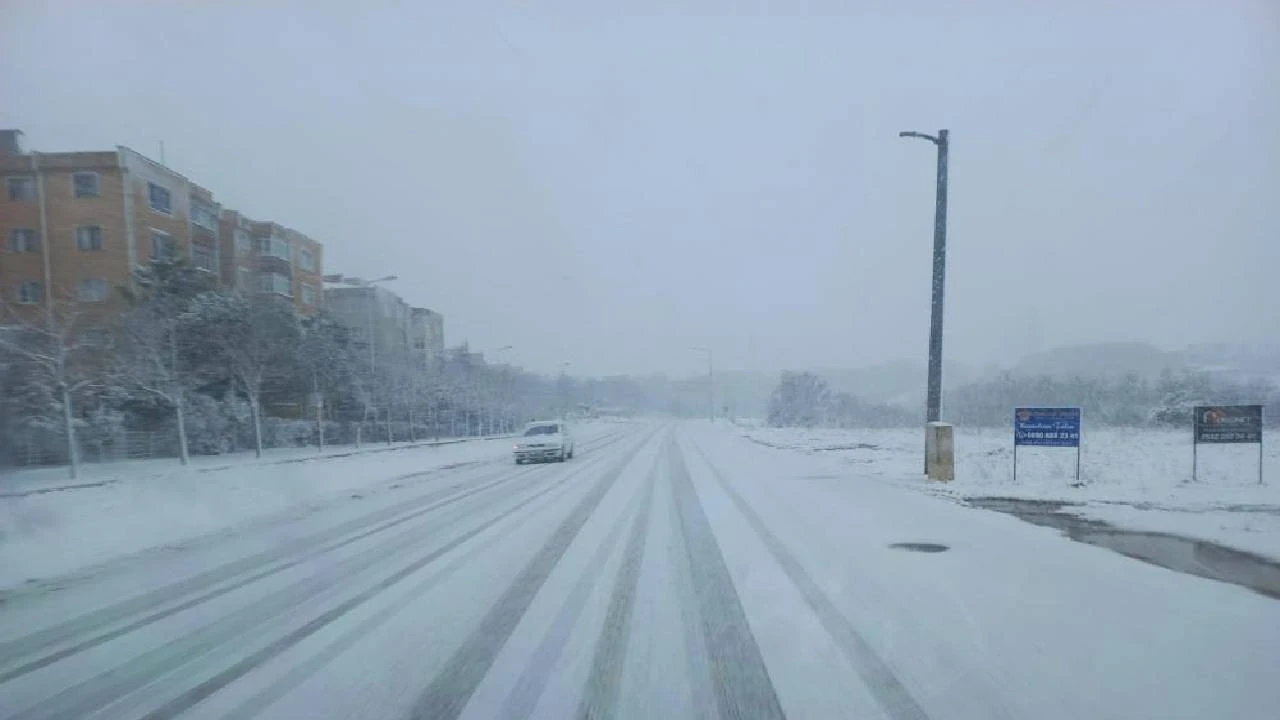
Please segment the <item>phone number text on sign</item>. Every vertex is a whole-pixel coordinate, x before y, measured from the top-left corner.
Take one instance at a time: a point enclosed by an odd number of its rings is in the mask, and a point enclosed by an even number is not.
[[[1081,424],[1080,408],[1016,408],[1014,415],[1015,444],[1022,445],[1060,447],[1078,447],[1080,442]]]

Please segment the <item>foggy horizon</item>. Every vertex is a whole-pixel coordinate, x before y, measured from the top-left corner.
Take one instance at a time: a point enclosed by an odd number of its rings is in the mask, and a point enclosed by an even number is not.
[[[1088,342],[1144,342],[1168,350],[1199,343],[1273,344],[1280,318],[1268,296],[1280,258],[1274,230],[1280,225],[1280,138],[1265,129],[1280,126],[1280,8],[1260,0],[1203,7],[1087,2],[1050,10],[1007,1],[917,15],[883,2],[840,13],[823,4],[809,17],[720,2],[701,2],[702,14],[675,22],[653,9],[608,18],[570,3],[527,9],[505,5],[354,9],[346,4],[211,5],[11,3],[0,13],[0,127],[22,129],[30,150],[49,152],[130,147],[165,163],[207,189],[226,207],[297,229],[325,245],[325,273],[401,278],[387,286],[411,304],[444,313],[446,342],[488,352],[511,344],[510,362],[537,371],[597,375],[701,372],[705,360],[692,346],[713,347],[718,371],[861,366],[926,359],[935,149],[898,131],[952,132],[945,356],[947,363],[1011,365],[1028,353]],[[164,43],[120,42],[125,31],[163,33]],[[530,316],[565,322],[567,332],[550,333]]]

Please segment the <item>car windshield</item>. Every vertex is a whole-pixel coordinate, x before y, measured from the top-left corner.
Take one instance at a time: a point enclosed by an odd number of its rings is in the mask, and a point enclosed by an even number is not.
[[[559,430],[558,425],[539,425],[527,429],[523,435],[526,437],[541,435],[551,435],[558,434]]]

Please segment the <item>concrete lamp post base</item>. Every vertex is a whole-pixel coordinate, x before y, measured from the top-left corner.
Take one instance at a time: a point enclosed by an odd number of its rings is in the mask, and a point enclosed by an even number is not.
[[[942,481],[954,481],[954,443],[953,426],[947,423],[937,422],[931,422],[926,424],[926,473],[929,480]]]

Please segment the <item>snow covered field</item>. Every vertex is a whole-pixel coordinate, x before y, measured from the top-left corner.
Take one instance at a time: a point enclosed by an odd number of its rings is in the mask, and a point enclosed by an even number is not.
[[[1191,482],[1191,432],[1125,428],[1086,430],[1081,453],[1081,486],[1075,487],[1075,450],[1054,448],[1018,448],[1018,481],[1013,480],[1012,430],[1005,428],[956,428],[956,480],[948,484],[926,482],[922,476],[922,429],[822,429],[741,427],[738,432],[758,443],[831,459],[852,480],[872,478],[954,498],[998,497],[1055,500],[1081,504],[1070,511],[1127,528],[1171,533],[1219,542],[1244,550],[1280,558],[1280,448],[1276,442],[1264,447],[1264,485],[1258,485],[1258,445],[1199,446],[1199,480]]]
[[[0,476],[0,591],[35,579],[53,577],[136,552],[171,545],[257,521],[276,522],[281,514],[303,515],[336,500],[377,493],[400,480],[442,469],[486,462],[509,462],[510,442],[506,437],[430,446],[405,447],[366,445],[364,449],[334,448],[322,456],[309,449],[270,450],[260,461],[250,455],[198,457],[185,469],[171,459],[86,466],[81,479],[69,481],[63,468],[22,471]],[[611,428],[609,423],[581,426],[579,436],[590,439]]]

